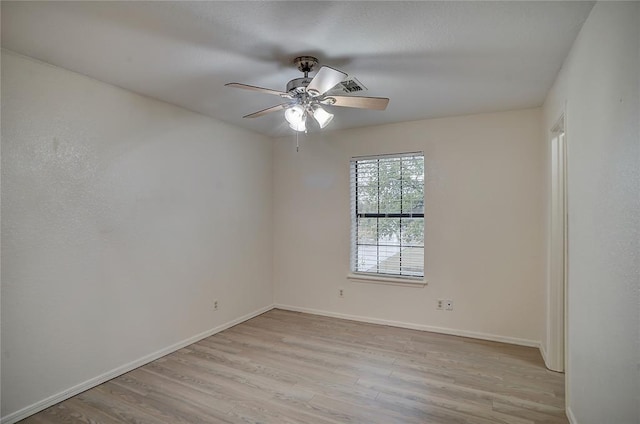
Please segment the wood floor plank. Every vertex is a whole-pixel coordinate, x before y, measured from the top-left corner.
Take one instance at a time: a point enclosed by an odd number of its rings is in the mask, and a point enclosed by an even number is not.
[[[24,420],[26,424],[94,423],[173,424],[199,423],[326,424],[358,423],[377,424],[450,424],[455,423],[568,424],[564,410],[564,376],[545,369],[538,349],[506,344],[365,323],[275,309],[150,363],[49,408]]]

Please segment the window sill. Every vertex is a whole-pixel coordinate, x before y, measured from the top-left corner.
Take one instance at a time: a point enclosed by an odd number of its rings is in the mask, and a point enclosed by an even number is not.
[[[428,284],[425,279],[411,278],[402,278],[398,277],[384,276],[360,273],[348,273],[347,278],[356,282],[379,284],[393,285],[411,287],[423,287]]]

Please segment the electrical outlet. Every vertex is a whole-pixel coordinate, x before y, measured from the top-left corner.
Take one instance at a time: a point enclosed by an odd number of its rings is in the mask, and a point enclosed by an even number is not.
[[[437,303],[436,309],[438,310],[442,310],[443,308],[444,301],[440,299],[439,300],[438,298]]]
[[[214,300],[213,303],[213,310],[216,311],[218,310],[219,304],[218,300]]]
[[[344,296],[344,291],[343,289],[339,289],[339,297],[343,298]]]
[[[444,302],[445,310],[452,311],[453,309],[453,301],[451,300],[447,300]]]

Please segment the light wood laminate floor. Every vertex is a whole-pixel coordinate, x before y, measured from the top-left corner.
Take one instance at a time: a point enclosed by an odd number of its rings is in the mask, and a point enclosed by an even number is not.
[[[26,419],[22,423],[235,423],[515,423],[568,423],[564,411],[564,376],[547,370],[537,349],[499,343],[350,321],[279,310],[273,310],[189,346],[78,395]]]

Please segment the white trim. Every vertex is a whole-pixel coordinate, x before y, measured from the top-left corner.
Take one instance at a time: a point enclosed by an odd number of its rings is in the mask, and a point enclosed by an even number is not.
[[[568,420],[570,424],[578,424],[578,422],[570,407],[567,407],[566,409],[566,413]]]
[[[11,424],[15,423],[49,407],[87,390],[139,367],[196,342],[264,313],[274,308],[272,304],[201,333],[147,355],[83,382],[5,416],[0,419],[0,423],[5,424]]]
[[[546,367],[549,368],[547,356],[547,353],[543,343],[540,343],[540,352]]]
[[[286,310],[330,317],[383,325],[438,333],[465,337],[484,340],[500,342],[530,347],[540,348],[541,344],[539,341],[510,337],[478,332],[431,326],[419,324],[388,320],[333,312],[280,304],[275,304],[273,308]]]
[[[549,199],[548,260],[547,305],[547,354],[545,365],[552,371],[561,372],[565,371],[565,300],[567,269],[567,229],[566,146],[565,116],[564,111],[550,131],[549,152],[550,176]]]
[[[423,287],[427,285],[427,281],[421,278],[399,277],[387,276],[378,274],[356,273],[348,273],[347,278],[355,281],[356,282],[361,282],[383,284],[396,285],[412,287]]]

